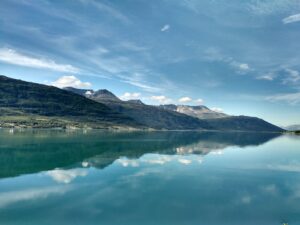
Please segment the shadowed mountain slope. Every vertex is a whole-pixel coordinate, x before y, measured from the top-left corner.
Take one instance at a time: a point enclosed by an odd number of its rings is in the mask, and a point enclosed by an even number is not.
[[[36,118],[33,116],[42,116],[35,121],[32,125],[40,122],[37,120],[44,120],[58,118],[61,122],[65,119],[76,123],[88,123],[89,126],[101,127],[124,126],[140,126],[134,120],[128,117],[114,111],[105,105],[86,98],[83,96],[64,90],[55,87],[39,84],[27,82],[10,78],[4,76],[0,76],[0,106],[1,116],[0,125],[8,117],[10,117],[12,123],[20,117],[24,117],[25,122],[25,117]],[[3,116],[7,116],[4,119]]]
[[[112,93],[105,90],[100,90],[96,91],[91,94],[82,94],[88,98],[104,104],[116,111],[120,113],[124,114],[132,118],[136,121],[147,126],[148,127],[156,129],[181,130],[202,129],[214,129],[207,122],[184,114],[168,110],[155,106],[147,105],[138,100],[121,101]],[[80,93],[80,91],[69,89],[75,93]],[[97,94],[101,92],[103,94]]]
[[[106,96],[102,97],[98,95],[97,98],[92,95],[82,94],[88,98],[95,100],[104,104],[119,112],[131,117],[140,123],[152,128],[159,129],[176,129],[180,130],[187,129],[202,129],[213,130],[234,131],[232,130],[241,131],[278,132],[284,131],[283,129],[256,117],[242,116],[230,116],[224,113],[219,113],[209,109],[205,106],[180,106],[172,105],[154,106],[143,104],[139,101],[136,100],[132,101],[122,101],[119,99],[112,93],[106,94],[109,96],[115,96],[113,99]],[[177,109],[181,109],[179,113]]]
[[[206,121],[212,126],[216,128],[214,129],[220,130],[241,131],[253,131],[274,132],[280,132],[284,131],[283,129],[279,127],[265,121],[259,118],[246,116],[228,116],[230,117],[211,119],[207,119]]]

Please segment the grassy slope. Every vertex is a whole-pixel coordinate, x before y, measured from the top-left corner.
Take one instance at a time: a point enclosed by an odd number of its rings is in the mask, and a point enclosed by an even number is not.
[[[90,126],[98,128],[114,127],[140,127],[140,125],[130,118],[114,111],[105,105],[88,99],[82,96],[50,86],[32,83],[9,78],[4,76],[0,76],[0,123],[3,127],[12,125],[14,123],[37,127],[35,126],[51,127],[72,125],[77,126]]]

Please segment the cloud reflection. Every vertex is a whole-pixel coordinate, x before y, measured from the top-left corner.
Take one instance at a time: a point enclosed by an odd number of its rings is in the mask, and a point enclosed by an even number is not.
[[[192,163],[192,161],[187,159],[181,158],[180,159],[179,157],[178,162],[182,164],[187,165]]]
[[[57,169],[50,171],[46,172],[46,174],[50,176],[53,180],[59,183],[63,183],[67,184],[74,180],[77,177],[83,177],[87,175],[88,174],[87,170],[79,169],[61,170],[63,169]]]
[[[142,162],[150,164],[158,164],[162,165],[166,163],[171,161],[172,159],[172,157],[171,156],[163,155],[151,155],[151,158],[145,158],[141,159]]]
[[[196,162],[200,165],[203,161],[203,156],[201,155],[190,154],[188,155],[172,155],[152,154],[147,154],[142,157],[134,161],[134,163],[139,164],[150,165],[148,164],[159,165],[164,165],[168,163],[177,163],[185,165],[188,165],[194,162]],[[130,161],[125,161],[125,162],[127,166],[131,164],[132,164],[132,160],[128,160]],[[122,158],[118,160],[116,161],[124,163],[124,158]]]
[[[268,168],[272,170],[275,170],[289,172],[300,172],[300,162],[294,161],[292,162],[291,162],[287,164],[282,164],[272,165],[268,165]]]
[[[0,194],[0,208],[6,207],[7,206],[11,204],[17,203],[22,201],[26,201],[38,199],[46,198],[50,195],[59,195],[63,194],[71,188],[66,186],[62,187],[60,186],[58,187],[37,188],[28,189],[26,190],[16,191],[4,192]]]
[[[139,165],[138,160],[132,159],[128,159],[127,157],[123,157],[116,160],[116,162],[120,164],[124,167],[138,167]]]

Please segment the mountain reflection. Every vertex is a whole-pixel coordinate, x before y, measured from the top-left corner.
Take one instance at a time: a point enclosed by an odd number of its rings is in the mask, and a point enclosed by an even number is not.
[[[65,182],[69,182],[76,175],[85,176],[78,168],[92,166],[98,168],[104,168],[117,160],[125,165],[131,162],[147,153],[156,153],[164,156],[160,159],[152,159],[159,163],[163,159],[167,160],[169,155],[183,155],[194,154],[205,155],[213,151],[219,153],[228,146],[236,146],[243,147],[251,145],[258,146],[280,135],[277,133],[240,133],[202,132],[122,132],[82,131],[77,131],[71,132],[59,130],[38,130],[20,131],[0,130],[0,177],[3,178],[43,171],[54,170],[48,174],[58,181]],[[73,169],[67,173],[61,170],[54,168]],[[184,164],[189,162],[188,159],[177,159]]]

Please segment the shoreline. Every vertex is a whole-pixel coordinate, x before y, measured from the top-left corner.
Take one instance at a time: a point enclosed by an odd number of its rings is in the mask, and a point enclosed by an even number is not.
[[[215,130],[193,129],[174,129],[170,130],[164,129],[144,128],[122,127],[100,127],[96,128],[90,127],[77,127],[73,126],[61,127],[21,127],[17,126],[9,127],[1,127],[0,125],[0,130],[15,130],[19,131],[26,130],[37,130],[70,131],[105,131],[136,132],[210,132],[215,133],[219,132],[226,133],[268,133],[287,134],[291,134],[300,135],[295,131],[284,131],[280,132],[268,131],[264,131],[232,130]]]

